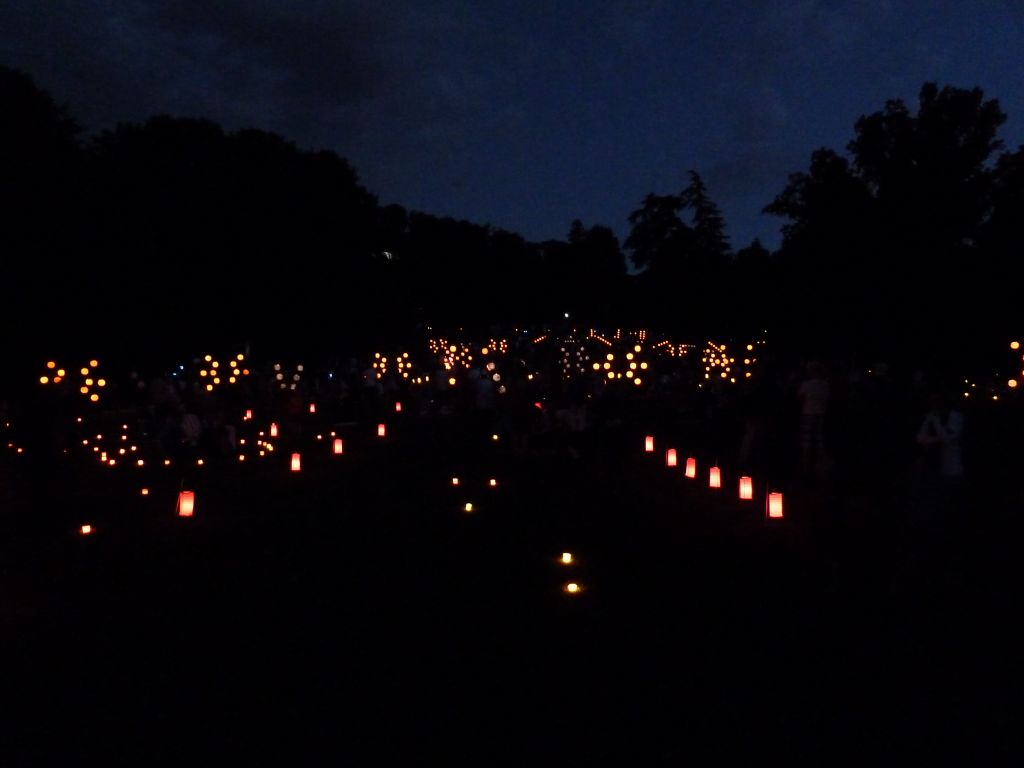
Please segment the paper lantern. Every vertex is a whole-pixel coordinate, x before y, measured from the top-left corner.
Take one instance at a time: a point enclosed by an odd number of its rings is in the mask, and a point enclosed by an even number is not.
[[[778,492],[773,492],[768,494],[768,518],[783,518],[783,494]]]
[[[464,511],[467,513],[472,513],[474,510],[473,504],[470,502],[466,502],[464,506]]]
[[[343,454],[343,442],[341,438],[335,438],[333,442],[333,454],[338,455]]]
[[[402,412],[402,406],[401,402],[396,402],[395,405],[395,412],[399,412],[398,413]]]
[[[580,593],[582,588],[578,583],[574,582],[570,582],[564,586],[564,590],[566,593],[574,595]]]
[[[194,496],[194,492],[190,491],[180,491],[178,499],[178,516],[183,517],[191,517],[194,513],[194,507],[195,501]]]
[[[741,500],[751,500],[753,497],[753,489],[752,478],[745,476],[741,476],[739,483],[739,496]]]
[[[141,496],[145,496],[149,495],[149,491],[148,488],[142,488],[141,491]]]
[[[299,472],[301,469],[301,458],[300,453],[293,453],[291,456],[291,472]]]
[[[685,477],[692,479],[696,478],[696,459],[692,457],[687,459],[685,467]]]
[[[573,563],[573,557],[572,553],[568,552],[563,552],[561,555],[560,562],[563,564],[569,564]]]
[[[382,438],[386,436],[386,425],[383,423],[379,423],[377,427],[377,435]]]
[[[91,525],[85,524],[80,527],[80,533],[83,535],[88,535],[92,533],[93,529]]]
[[[247,409],[244,416],[244,420],[252,420],[253,416],[253,412],[251,409]]]
[[[677,450],[673,448],[666,451],[666,466],[671,467],[677,466]]]
[[[278,427],[276,423],[271,423],[270,428],[270,437],[278,437]]]
[[[312,402],[309,406],[309,413],[314,414],[316,413],[316,404]]]
[[[498,483],[497,482],[496,478],[491,478],[489,481],[489,486],[492,487],[496,487]]]
[[[654,452],[654,436],[645,436],[645,452]]]
[[[719,467],[711,467],[709,473],[709,486],[712,488],[721,488],[721,473]]]
[[[451,485],[456,486],[460,485],[460,481],[458,477],[452,477],[451,480]]]

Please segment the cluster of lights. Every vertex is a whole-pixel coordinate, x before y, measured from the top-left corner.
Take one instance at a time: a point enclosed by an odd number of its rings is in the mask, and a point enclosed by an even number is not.
[[[1020,385],[1022,380],[1024,380],[1024,370],[1022,370],[1020,374],[1020,379],[1012,377],[1007,380],[1007,386],[1011,389],[1017,389]],[[1019,354],[1021,349],[1021,342],[1016,340],[1012,340],[1009,345],[1011,351]],[[1023,362],[1024,362],[1024,355],[1021,358],[1014,361],[1015,367]]]
[[[462,343],[457,344],[442,338],[440,339],[430,339],[429,346],[432,354],[437,355],[445,371],[451,371],[460,366],[466,369],[470,368],[473,360],[472,350],[469,345]]]
[[[228,362],[222,363],[209,354],[205,355],[203,359],[204,365],[199,371],[200,382],[207,392],[212,392],[218,387],[236,384],[244,376],[249,376],[249,368],[243,367],[244,361],[244,354],[240,353]]]
[[[389,366],[393,366],[397,372],[404,379],[408,379],[410,371],[412,367],[412,363],[409,359],[409,353],[405,352],[392,358],[382,356],[379,352],[374,355],[375,359],[372,366],[376,371],[376,375],[377,379],[381,379],[389,371]]]
[[[582,374],[588,369],[589,365],[590,357],[582,343],[574,345],[574,341],[570,338],[564,344],[560,349],[561,356],[560,361],[563,378],[568,379],[573,375]]]
[[[92,403],[99,402],[100,396],[97,390],[106,387],[106,380],[97,376],[96,371],[99,364],[98,360],[93,359],[79,369],[80,380],[78,389],[80,394],[86,397]],[[53,360],[45,362],[46,372],[38,378],[41,385],[61,385],[68,377],[67,370],[60,366]]]
[[[637,386],[641,385],[646,372],[649,366],[647,362],[641,358],[643,350],[642,344],[635,344],[631,349],[617,356],[614,352],[606,353],[604,362],[592,362],[592,370],[605,378],[606,382],[620,380],[624,378]]]
[[[289,389],[294,391],[301,380],[304,369],[302,364],[296,364],[294,371],[288,372],[281,363],[273,363],[274,379],[281,390]]]
[[[764,339],[756,342],[746,344],[741,357],[738,358],[728,351],[727,345],[723,344],[719,345],[709,341],[703,351],[702,362],[704,366],[704,380],[725,380],[734,385],[738,379],[747,379],[752,377],[752,368],[757,362],[757,348],[765,344]]]
[[[652,346],[652,351],[672,357],[677,357],[681,358],[687,356],[691,349],[695,348],[695,345],[682,343],[676,344],[668,340],[664,340]]]

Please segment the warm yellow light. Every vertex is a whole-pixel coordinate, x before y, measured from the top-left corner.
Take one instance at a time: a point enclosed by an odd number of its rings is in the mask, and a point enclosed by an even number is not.
[[[211,384],[207,384],[206,386],[206,390],[208,391],[212,391],[213,389],[213,385]]]
[[[88,392],[88,388],[87,386],[84,386],[80,387],[80,393],[83,394],[87,394]]]
[[[66,375],[66,371],[63,369],[58,369],[57,372],[57,376],[59,377],[63,377]]]
[[[565,591],[570,594],[577,594],[581,591],[581,587],[576,582],[571,582],[565,585]]]
[[[569,552],[563,552],[560,559],[563,564],[571,564],[573,561],[573,555]]]
[[[199,371],[199,375],[202,377],[204,377],[208,375],[208,374],[207,370],[203,369]]]
[[[92,378],[86,378],[84,382],[86,386],[92,386],[94,382]]]
[[[1019,385],[1016,379],[1010,379],[1008,382],[1008,386],[1011,388],[1015,388]]]
[[[142,488],[141,491],[141,495],[145,496],[149,495],[149,491],[148,488]]]
[[[627,353],[626,355],[626,359],[629,360],[633,360],[634,358],[634,354],[632,353]]]
[[[1021,346],[1020,342],[1015,340],[1010,343],[1010,346],[1011,350],[1018,350]]]
[[[91,525],[85,524],[80,527],[80,533],[83,535],[88,535],[92,533],[93,529]]]
[[[82,376],[88,375],[89,371],[89,368],[85,367],[79,370]]]
[[[498,441],[499,439],[499,435],[497,434],[492,434],[492,441]]]
[[[627,378],[633,378],[634,374],[635,373],[631,370],[630,370],[625,373]]]
[[[608,371],[607,376],[607,378],[612,379],[616,378],[615,377],[615,373],[612,371]]]
[[[221,382],[220,378],[218,377],[213,378],[214,384],[219,385]]]
[[[41,384],[45,385],[49,382],[49,378],[46,376],[41,376],[39,380]]]
[[[456,382],[456,380],[454,377],[450,377],[447,383],[451,386],[455,386]]]
[[[642,381],[639,377],[633,379],[635,385],[641,385]]]
[[[489,486],[492,487],[496,487],[497,485],[497,481],[494,477],[489,480]]]
[[[236,357],[237,360],[240,361],[244,359],[244,355],[241,353],[239,353]]]
[[[643,370],[645,370],[648,368],[648,364],[645,362],[641,362],[640,364],[640,368]]]
[[[95,393],[94,393],[90,395],[90,401],[95,402],[99,401],[99,395]]]
[[[614,358],[614,354],[610,353],[609,352],[606,356],[606,358],[608,361],[612,361]]]
[[[106,383],[106,380],[101,378],[102,379],[98,379],[96,383],[100,387],[105,387]]]
[[[208,354],[204,356],[204,360],[207,362],[209,362],[212,360],[212,356]]]
[[[219,362],[217,361],[212,361],[211,366],[215,369],[219,367]]]
[[[474,508],[472,503],[470,502],[466,502],[464,506],[464,511],[468,513],[474,512]]]
[[[753,350],[753,346],[752,344],[748,344],[747,343],[746,348],[748,351],[752,351]]]
[[[228,380],[232,384],[236,382],[236,378],[235,376],[231,376]]]
[[[45,366],[49,369],[53,369],[56,367],[56,363],[52,361],[48,361]]]

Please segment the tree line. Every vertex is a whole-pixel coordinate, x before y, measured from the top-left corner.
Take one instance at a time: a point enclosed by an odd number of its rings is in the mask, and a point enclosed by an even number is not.
[[[629,216],[630,231],[622,244],[608,226],[573,221],[565,239],[534,243],[511,231],[381,204],[346,160],[329,151],[306,151],[282,137],[252,128],[230,133],[208,120],[157,116],[85,137],[73,118],[24,73],[0,67],[0,175],[5,291],[2,314],[9,349],[38,355],[40,344],[50,349],[97,343],[144,358],[147,350],[188,349],[242,339],[303,349],[406,334],[413,328],[558,322],[566,311],[580,325],[646,326],[684,338],[768,333],[797,350],[879,359],[983,359],[990,345],[1019,330],[1017,304],[1024,239],[1024,148],[1006,152],[997,134],[1007,115],[980,90],[924,84],[915,111],[896,99],[856,121],[846,154],[822,147],[764,209],[782,221],[782,244],[772,253],[757,241],[733,250],[724,218],[698,172],[690,170],[676,192],[647,195]]]

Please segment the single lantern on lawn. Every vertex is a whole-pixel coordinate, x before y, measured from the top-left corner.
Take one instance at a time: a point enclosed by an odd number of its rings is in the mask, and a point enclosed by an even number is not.
[[[190,517],[194,515],[195,495],[193,491],[183,491],[179,492],[178,503],[178,516],[183,517]]]

